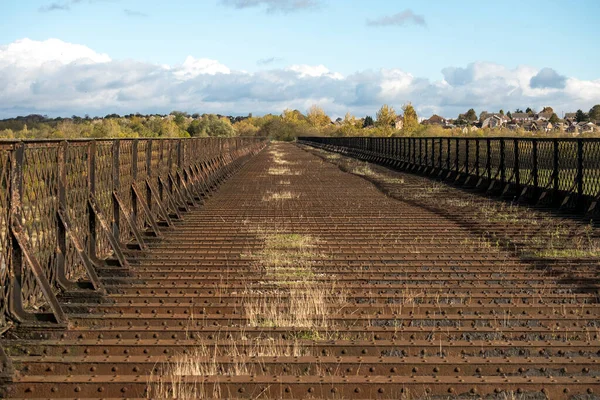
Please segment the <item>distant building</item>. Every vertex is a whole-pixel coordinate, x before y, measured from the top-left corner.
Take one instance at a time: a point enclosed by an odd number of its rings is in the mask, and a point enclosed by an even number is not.
[[[534,116],[527,113],[512,113],[511,116],[512,120],[518,123],[523,123],[528,121],[532,121],[534,120]]]
[[[583,121],[577,124],[577,129],[578,133],[592,133],[597,132],[599,131],[599,127],[592,122],[587,121]]]
[[[442,126],[446,125],[447,121],[446,119],[436,114],[435,114],[428,119],[422,121],[423,126],[424,125],[438,125]]]
[[[481,126],[483,128],[492,128],[490,129],[498,128],[502,127],[506,125],[508,121],[499,114],[494,114],[489,116],[482,121]]]
[[[568,122],[572,122],[576,121],[576,113],[565,113],[564,118],[564,120]]]

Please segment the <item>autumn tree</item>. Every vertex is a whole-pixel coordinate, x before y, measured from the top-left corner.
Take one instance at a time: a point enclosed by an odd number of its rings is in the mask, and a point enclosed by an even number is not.
[[[320,129],[330,124],[331,124],[331,119],[327,116],[322,108],[314,104],[308,111],[307,115],[308,123],[315,128]]]
[[[383,128],[392,127],[395,125],[396,117],[397,117],[394,108],[384,104],[378,112],[376,116],[377,118],[375,125]]]
[[[419,124],[418,120],[418,116],[414,108],[410,102],[403,105],[403,131],[410,133],[415,131]]]
[[[542,109],[541,113],[546,113],[553,114],[554,112],[553,108],[549,106],[547,106]]]
[[[260,129],[255,123],[255,118],[247,118],[237,122],[233,126],[238,136],[256,136]]]
[[[340,127],[335,134],[338,136],[358,136],[360,132],[361,126],[361,121],[351,114],[347,113],[341,123]]]

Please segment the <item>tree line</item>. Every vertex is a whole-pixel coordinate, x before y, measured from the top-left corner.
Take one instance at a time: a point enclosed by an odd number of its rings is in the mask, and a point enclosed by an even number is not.
[[[234,117],[211,114],[190,114],[179,111],[174,111],[167,115],[155,114],[151,115],[131,114],[122,116],[114,114],[94,118],[73,116],[69,118],[50,118],[40,115],[33,115],[0,120],[0,137],[10,139],[46,138],[51,139],[94,138],[162,138],[257,136],[289,141],[299,136],[444,136],[464,134],[466,130],[459,128],[479,119],[474,109],[470,109],[453,121],[457,128],[453,129],[445,129],[438,125],[422,125],[412,104],[408,103],[402,107],[400,116],[393,107],[386,104],[381,107],[374,117],[370,116],[359,118],[349,113],[334,121],[327,115],[321,107],[314,105],[304,113],[298,110],[287,109],[279,115],[272,114],[256,117],[251,115]],[[587,114],[580,110],[576,113],[577,121],[600,121],[600,105],[595,105]],[[501,131],[481,130],[477,132],[467,132],[467,134],[480,135],[502,134]],[[558,119],[551,107],[545,107],[542,112],[552,114],[550,123]],[[536,113],[530,108],[526,108],[525,113]],[[518,108],[515,113],[524,112]]]

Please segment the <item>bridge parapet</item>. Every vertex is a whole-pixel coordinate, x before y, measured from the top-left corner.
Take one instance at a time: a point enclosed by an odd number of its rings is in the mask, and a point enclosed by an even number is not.
[[[111,262],[127,269],[128,263],[123,252],[129,245],[145,250],[148,236],[161,236],[161,230],[168,229],[186,210],[198,204],[249,157],[266,145],[265,138],[229,138],[155,139],[0,141],[0,332],[14,322],[28,324],[67,324],[67,318],[55,295],[60,292],[80,292],[101,293],[105,291],[94,267]]]

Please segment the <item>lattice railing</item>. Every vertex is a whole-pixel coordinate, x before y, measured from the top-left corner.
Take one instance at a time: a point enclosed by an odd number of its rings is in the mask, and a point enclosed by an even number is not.
[[[379,138],[363,137],[341,138],[317,137],[300,137],[298,142],[339,152],[409,171],[417,171],[437,177],[450,178],[457,182],[476,186],[502,195],[535,202],[542,201],[559,206],[579,208],[592,211],[600,199],[600,139],[588,138],[584,139],[572,138],[559,139],[533,138]]]
[[[66,323],[67,319],[55,294],[61,292],[93,290],[103,292],[103,285],[94,270],[111,258],[127,270],[128,264],[122,250],[130,245],[145,249],[148,235],[157,236],[186,210],[197,204],[244,159],[262,148],[267,142],[260,138],[140,139],[49,141],[0,141],[0,331],[12,321],[20,323]]]

